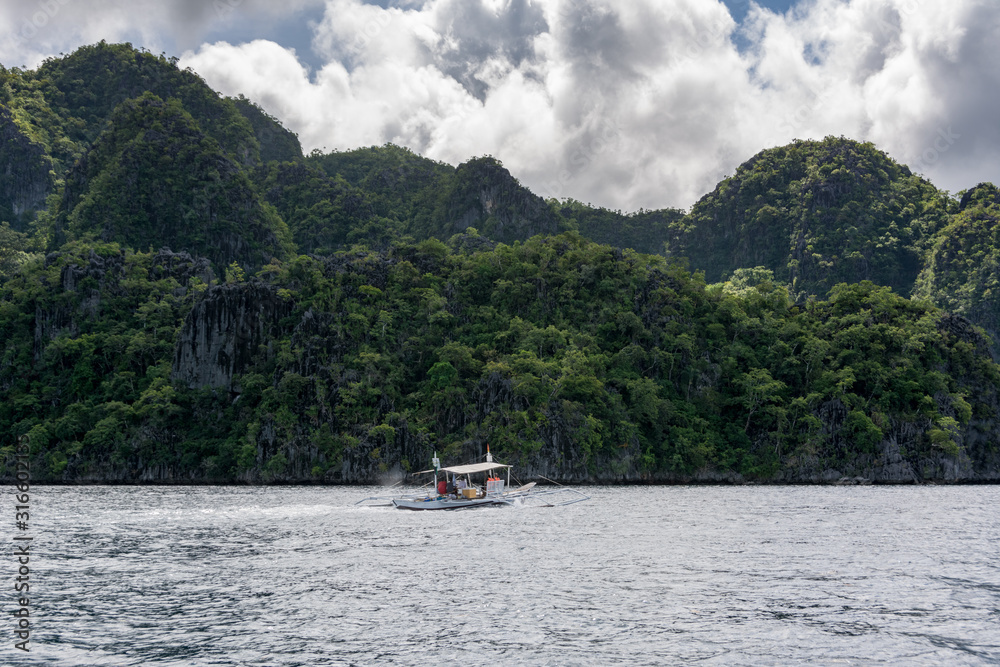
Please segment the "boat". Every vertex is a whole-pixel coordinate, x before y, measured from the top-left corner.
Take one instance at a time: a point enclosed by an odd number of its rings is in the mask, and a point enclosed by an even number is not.
[[[444,510],[491,506],[549,506],[566,505],[590,499],[586,494],[566,486],[539,487],[533,482],[511,489],[510,480],[512,466],[495,462],[487,448],[486,460],[482,462],[446,467],[441,467],[436,451],[432,461],[433,468],[415,473],[419,475],[433,473],[433,486],[389,496],[372,496],[358,501],[356,505],[379,503],[388,504],[400,509],[419,510]],[[478,476],[486,477],[481,481]]]

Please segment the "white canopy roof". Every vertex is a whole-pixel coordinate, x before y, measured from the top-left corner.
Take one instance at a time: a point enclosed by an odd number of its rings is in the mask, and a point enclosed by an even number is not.
[[[442,470],[456,474],[462,475],[482,472],[486,472],[491,470],[511,467],[510,465],[488,462],[440,468]]]
[[[477,463],[464,465],[445,467],[440,468],[441,471],[462,475],[491,471],[492,470],[513,467],[509,465],[491,462]],[[434,469],[420,471],[416,474],[421,474],[434,472]]]

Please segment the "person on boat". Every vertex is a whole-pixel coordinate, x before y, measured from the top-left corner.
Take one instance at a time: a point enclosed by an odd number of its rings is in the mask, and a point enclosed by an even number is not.
[[[464,478],[458,478],[455,482],[455,489],[460,496],[462,492],[466,487],[466,482]]]
[[[455,483],[454,476],[447,481],[446,490],[446,494],[451,496],[455,495]]]

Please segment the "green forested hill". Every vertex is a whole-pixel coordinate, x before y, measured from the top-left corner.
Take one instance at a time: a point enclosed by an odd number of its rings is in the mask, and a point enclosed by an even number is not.
[[[120,104],[111,116],[107,129],[68,173],[53,232],[56,244],[70,238],[114,241],[142,249],[166,247],[180,248],[209,258],[220,267],[232,262],[258,268],[275,257],[284,258],[293,250],[291,240],[285,224],[269,205],[261,203],[246,174],[223,152],[216,141],[201,132],[198,125],[177,100],[165,102],[149,92]]]
[[[50,108],[63,122],[64,137],[80,146],[85,146],[95,140],[116,107],[126,100],[150,92],[163,99],[176,98],[199,122],[206,134],[216,140],[230,156],[246,166],[260,161],[260,147],[251,124],[240,112],[233,100],[219,96],[191,71],[177,69],[176,60],[136,50],[127,44],[109,45],[102,42],[93,46],[82,47],[69,56],[47,61],[27,77],[35,84]]]
[[[692,265],[704,269],[709,280],[719,280],[741,267],[763,266],[773,271],[778,279],[791,284],[794,290],[823,296],[836,283],[869,280],[909,294],[935,233],[945,225],[955,204],[932,185],[869,144],[830,137],[822,141],[798,141],[788,146],[761,151],[695,205],[689,215],[671,225],[668,254],[689,259]]]
[[[574,200],[566,200],[562,202],[553,202],[553,207],[560,220],[560,227],[577,230],[586,237],[599,242],[652,254],[664,254],[666,241],[669,237],[671,225],[684,219],[684,212],[678,209],[666,209],[651,211],[642,210],[625,216],[619,211],[591,207]]]
[[[387,215],[401,209],[404,218],[414,218],[428,209],[432,212],[441,193],[449,185],[455,169],[449,165],[431,160],[415,154],[408,149],[390,144],[382,147],[362,148],[348,151],[309,155],[310,159],[330,177],[339,175],[352,185],[372,194],[380,200],[380,215]]]
[[[193,72],[177,68],[175,59],[132,48],[129,44],[110,45],[103,42],[82,48],[65,57],[48,60],[34,71],[0,68],[0,157],[7,173],[0,181],[0,217],[22,231],[34,213],[44,209],[45,197],[59,187],[62,178],[106,129],[114,111],[124,102],[149,92],[164,100],[176,100],[196,121],[200,131],[215,141],[228,158],[243,167],[259,164],[262,159],[291,159],[302,155],[296,138],[248,101],[221,97]]]
[[[308,254],[316,253],[323,254],[358,243],[365,243],[374,247],[385,247],[392,238],[398,236],[403,221],[376,216],[376,195],[348,184],[339,174],[331,178],[312,162],[292,162],[272,163],[255,171],[254,178],[259,191],[288,224],[294,241],[301,253]]]
[[[34,478],[55,481],[294,481],[371,482],[422,466],[435,449],[450,462],[467,461],[490,449],[530,474],[571,481],[836,481],[844,477],[883,482],[1000,480],[1000,372],[980,324],[997,332],[998,190],[984,183],[954,200],[868,144],[833,138],[764,150],[685,213],[675,209],[626,213],[536,197],[493,157],[478,157],[453,168],[393,145],[303,156],[296,137],[248,99],[221,97],[169,58],[103,42],[29,71],[0,69],[0,427],[10,434],[31,434]]]
[[[136,253],[112,244],[71,244],[4,283],[0,324],[5,347],[0,373],[0,421],[31,436],[38,478],[78,480],[286,480],[371,481],[418,466],[436,449],[448,460],[468,460],[490,448],[524,472],[567,480],[629,481],[746,480],[832,481],[846,475],[884,481],[932,479],[994,479],[1000,470],[997,447],[1000,371],[986,352],[986,342],[967,322],[867,283],[840,286],[827,301],[793,307],[785,290],[763,275],[712,287],[660,258],[615,249],[566,234],[486,251],[454,253],[435,240],[373,252],[343,252],[265,268],[260,279],[206,287],[209,267],[185,255]]]
[[[490,157],[474,158],[456,168],[421,157],[404,148],[388,145],[345,152],[310,156],[309,161],[319,166],[331,178],[339,177],[370,196],[374,211],[380,218],[393,221],[390,225],[399,233],[421,239],[433,237],[443,240],[472,226],[494,240],[508,242],[527,239],[535,235],[556,233],[559,228],[557,217],[550,205],[521,185],[498,160]]]

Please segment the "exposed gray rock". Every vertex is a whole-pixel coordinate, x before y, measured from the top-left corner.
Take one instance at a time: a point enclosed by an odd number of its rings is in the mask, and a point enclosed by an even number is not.
[[[21,222],[42,206],[46,197],[52,189],[51,165],[42,146],[34,142],[20,130],[8,108],[0,103],[0,219],[6,219],[7,214],[12,217],[8,221],[16,228],[23,228]]]
[[[446,205],[446,232],[459,233],[470,227],[476,227],[484,235],[496,241],[510,243],[517,239],[525,239],[538,234],[552,234],[557,231],[558,223],[555,216],[543,199],[524,188],[496,159],[485,157],[474,159],[460,165],[456,171],[456,186]]]
[[[211,263],[206,257],[193,257],[187,252],[176,253],[167,248],[161,248],[153,258],[153,267],[150,272],[150,278],[156,280],[172,276],[180,285],[186,285],[191,278],[197,277],[205,283],[210,283],[214,278]]]
[[[209,289],[204,299],[194,307],[183,325],[175,350],[171,379],[192,388],[209,387],[223,387],[239,391],[233,384],[234,376],[249,368],[260,346],[276,335],[280,320],[291,313],[293,304],[278,296],[276,287],[257,281],[247,283],[217,286]]]

